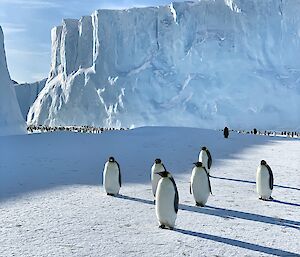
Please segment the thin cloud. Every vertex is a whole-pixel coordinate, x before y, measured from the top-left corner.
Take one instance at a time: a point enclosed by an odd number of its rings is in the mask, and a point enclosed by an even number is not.
[[[5,35],[7,35],[17,33],[26,32],[27,30],[27,28],[23,25],[11,23],[0,23],[0,25],[2,28]]]
[[[40,81],[48,77],[48,73],[35,73],[31,75],[31,79],[34,81]]]
[[[21,55],[25,56],[23,55],[34,56],[49,56],[50,54],[50,52],[48,51],[39,51],[27,50],[11,48],[7,48],[6,51],[8,54],[13,55]]]
[[[18,5],[19,7],[26,8],[46,9],[49,8],[59,8],[63,6],[53,1],[48,1],[30,0],[0,0],[0,4]]]

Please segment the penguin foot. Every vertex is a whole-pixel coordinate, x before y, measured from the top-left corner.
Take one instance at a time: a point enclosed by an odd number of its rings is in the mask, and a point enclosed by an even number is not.
[[[156,201],[154,198],[153,204],[155,205]]]
[[[259,197],[259,200],[266,201],[270,200],[268,199],[264,199],[266,198]]]
[[[200,207],[204,207],[205,206],[201,203],[196,202],[196,206]]]
[[[159,226],[159,228],[164,229],[166,228],[165,225],[163,225],[163,224]]]
[[[274,200],[274,198],[270,196],[269,199],[270,201]]]
[[[109,196],[116,196],[114,194],[108,193],[106,194]]]

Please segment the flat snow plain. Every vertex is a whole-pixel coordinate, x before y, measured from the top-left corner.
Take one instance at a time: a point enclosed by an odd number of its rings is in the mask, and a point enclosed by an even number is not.
[[[227,141],[219,131],[188,128],[146,127],[125,131],[111,131],[99,135],[67,133],[36,134],[19,136],[0,137],[0,256],[192,256],[300,256],[300,139],[247,135],[232,133]],[[149,179],[151,166],[154,160],[159,157],[163,160],[168,170],[173,173],[179,190],[180,204],[175,230],[162,230],[158,228]],[[192,197],[189,193],[189,183],[193,162],[197,160],[200,148],[205,145],[210,149],[213,158],[212,175],[211,181],[213,194],[204,208],[195,207]],[[102,170],[106,159],[112,154],[121,164],[123,183],[119,197],[107,197],[101,185]],[[274,201],[270,202],[259,201],[255,189],[255,179],[256,169],[261,159],[265,159],[273,170],[275,182],[273,193]]]

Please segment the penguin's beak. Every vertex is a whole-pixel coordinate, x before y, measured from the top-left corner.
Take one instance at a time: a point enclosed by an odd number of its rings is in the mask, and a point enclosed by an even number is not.
[[[196,162],[192,163],[195,165],[198,163]]]

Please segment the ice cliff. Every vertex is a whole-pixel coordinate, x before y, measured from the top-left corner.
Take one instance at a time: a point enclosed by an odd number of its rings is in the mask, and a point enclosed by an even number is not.
[[[99,10],[79,20],[67,19],[63,21],[62,26],[55,27],[51,32],[52,42],[52,56],[51,69],[46,84],[28,113],[28,123],[33,124],[68,125],[127,126],[158,125],[193,126],[208,128],[221,128],[227,126],[238,128],[266,128],[271,129],[300,128],[300,1],[290,0],[201,0],[203,1],[173,3],[167,6],[118,10]]]
[[[26,120],[28,112],[30,108],[38,97],[38,95],[44,87],[46,83],[47,79],[43,79],[43,80],[32,83],[21,83],[23,84],[14,83],[14,86],[16,94],[20,107],[23,118]]]
[[[4,40],[3,31],[0,25],[0,136],[7,135],[18,134],[22,134],[26,132],[26,125],[24,120],[22,117],[13,84],[11,80],[7,66],[5,51],[4,46]]]

